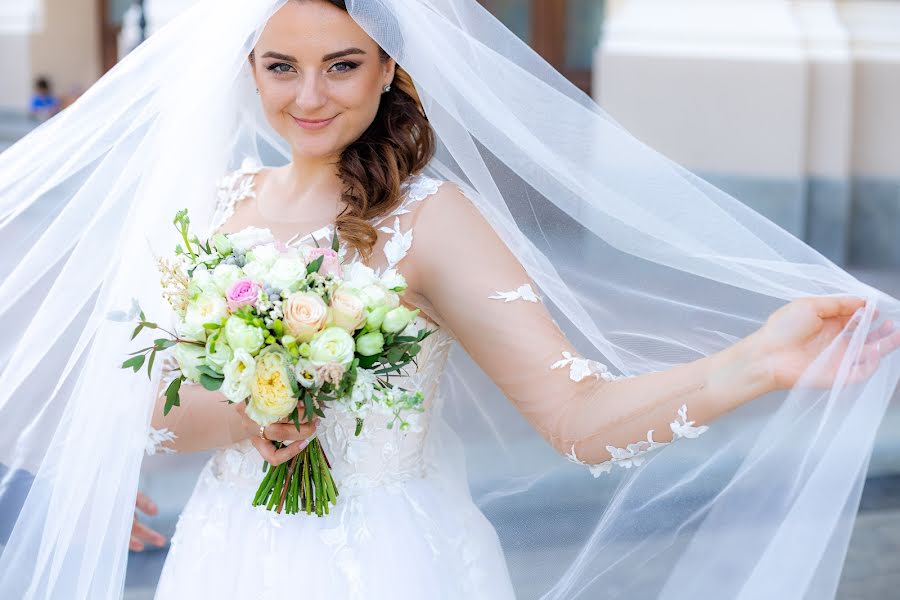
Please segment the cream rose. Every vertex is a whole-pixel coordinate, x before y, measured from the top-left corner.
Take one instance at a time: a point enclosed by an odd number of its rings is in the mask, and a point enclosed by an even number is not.
[[[365,298],[359,291],[346,285],[342,285],[336,289],[332,296],[330,324],[343,329],[351,334],[365,323],[367,315]]]
[[[289,295],[283,304],[282,309],[284,314],[282,322],[285,328],[292,336],[301,342],[309,341],[312,337],[324,327],[328,314],[328,308],[322,298],[316,294],[308,292],[300,292]]]
[[[297,400],[295,387],[296,383],[290,367],[290,362],[284,350],[274,346],[267,346],[256,358],[255,372],[250,384],[250,400],[245,413],[257,423],[264,426],[287,417],[297,405]]]
[[[207,293],[202,293],[189,303],[182,323],[178,327],[179,334],[186,338],[198,341],[206,341],[206,331],[203,327],[203,323],[219,323],[228,315],[228,308],[224,297],[218,291]]]

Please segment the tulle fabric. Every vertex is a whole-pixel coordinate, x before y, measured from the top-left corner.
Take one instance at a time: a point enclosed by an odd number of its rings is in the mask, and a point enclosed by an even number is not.
[[[870,331],[885,319],[900,320],[899,301],[858,281],[743,204],[639,142],[472,0],[356,0],[347,3],[351,15],[413,78],[439,145],[426,173],[460,192],[406,215],[402,227],[415,226],[408,264],[440,264],[456,282],[421,306],[459,339],[442,382],[446,400],[434,417],[435,470],[459,494],[469,493],[495,529],[518,597],[563,598],[663,597],[820,598],[834,596],[875,434],[900,373],[897,355],[886,356],[876,374],[860,384],[846,381]],[[170,216],[187,206],[195,223],[209,223],[215,208],[215,183],[249,156],[269,165],[286,161],[291,154],[262,119],[245,60],[260,30],[283,0],[200,0],[125,59],[71,107],[0,155],[0,314],[5,328],[0,344],[0,500],[4,546],[0,561],[0,589],[13,598],[118,598],[122,590],[135,491],[162,367],[149,379],[118,368],[128,351],[130,327],[110,317],[139,297],[147,314],[164,315],[152,252],[163,253],[177,242]],[[773,310],[794,297],[837,294],[862,296],[869,301],[845,336],[851,342],[829,390],[803,385],[828,369],[834,345],[817,358],[796,388],[757,399],[710,423],[705,434],[650,452],[641,466],[618,466],[599,478],[561,456],[569,442],[592,440],[574,448],[589,463],[606,459],[605,444],[619,446],[667,430],[677,404],[645,376],[713,355],[758,328]],[[607,365],[617,381],[592,376],[575,382],[565,368],[551,369],[563,352]],[[526,274],[541,302],[490,298],[524,284]],[[224,496],[200,487],[198,501],[224,501]],[[446,261],[448,236],[459,253],[459,264]],[[240,508],[229,506],[238,529],[248,526]]]

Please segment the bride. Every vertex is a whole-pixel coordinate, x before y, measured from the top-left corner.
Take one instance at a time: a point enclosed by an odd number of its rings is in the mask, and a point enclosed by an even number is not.
[[[216,448],[178,522],[155,597],[257,597],[294,593],[313,598],[544,598],[833,596],[874,433],[898,377],[900,302],[859,282],[720,191],[642,146],[470,0],[203,0],[124,61],[75,106],[0,157],[2,226],[20,237],[2,288],[10,309],[64,319],[30,319],[2,345],[2,497],[15,510],[0,562],[0,584],[17,597],[115,598],[123,585],[126,546],[147,422],[152,450],[187,452]],[[403,298],[433,330],[400,385],[424,392],[425,409],[406,430],[387,427],[387,417],[367,417],[361,437],[354,436],[355,417],[330,408],[312,422],[259,426],[218,393],[188,385],[180,407],[163,416],[161,393],[174,365],[159,364],[148,383],[115,368],[130,350],[122,321],[134,296],[150,315],[165,313],[154,284],[152,250],[171,248],[170,216],[185,204],[205,235],[251,231],[285,245],[339,242],[342,262],[402,272],[409,286]],[[277,465],[293,458],[316,435],[328,455],[340,497],[326,517],[278,514],[250,504],[265,461]],[[45,285],[39,310],[19,291]],[[41,166],[28,161],[54,141],[60,146]],[[574,478],[572,462],[595,477]],[[20,227],[46,212],[42,227]]]

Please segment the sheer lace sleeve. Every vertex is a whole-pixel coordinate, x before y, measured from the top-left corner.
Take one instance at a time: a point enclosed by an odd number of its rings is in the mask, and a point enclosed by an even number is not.
[[[543,437],[570,460],[590,466],[595,477],[615,465],[626,468],[639,465],[647,452],[681,438],[695,438],[707,430],[688,418],[707,421],[731,409],[734,396],[722,393],[728,386],[727,362],[714,355],[667,371],[632,377],[617,376],[594,358],[580,356],[547,311],[538,289],[525,270],[473,203],[453,184],[445,181],[438,192],[418,209],[415,219],[415,238],[405,267],[442,325],[446,327]]]

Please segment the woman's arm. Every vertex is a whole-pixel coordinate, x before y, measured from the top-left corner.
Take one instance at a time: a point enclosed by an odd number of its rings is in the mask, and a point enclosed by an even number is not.
[[[241,413],[219,392],[207,390],[200,385],[183,382],[180,391],[180,405],[171,408],[167,416],[162,414],[166,399],[165,390],[169,381],[164,377],[159,387],[153,412],[151,426],[155,429],[167,429],[175,435],[175,440],[163,442],[163,447],[182,453],[193,452],[226,446],[259,434],[258,430],[250,420]]]
[[[652,430],[652,442],[669,442],[675,437],[695,437],[706,430],[701,426],[788,381],[777,363],[806,353],[813,357],[833,338],[863,301],[856,299],[804,299],[781,309],[779,318],[797,322],[797,310],[812,314],[808,325],[787,336],[771,331],[779,328],[779,322],[761,330],[718,353],[662,371],[626,378],[613,377],[602,364],[579,356],[538,298],[519,286],[532,283],[523,267],[470,201],[453,185],[445,182],[439,191],[419,208],[415,217],[415,237],[405,266],[420,295],[424,296],[461,344],[549,443],[575,460],[595,464],[617,459],[615,450],[647,439]],[[678,412],[686,405],[688,414]]]

